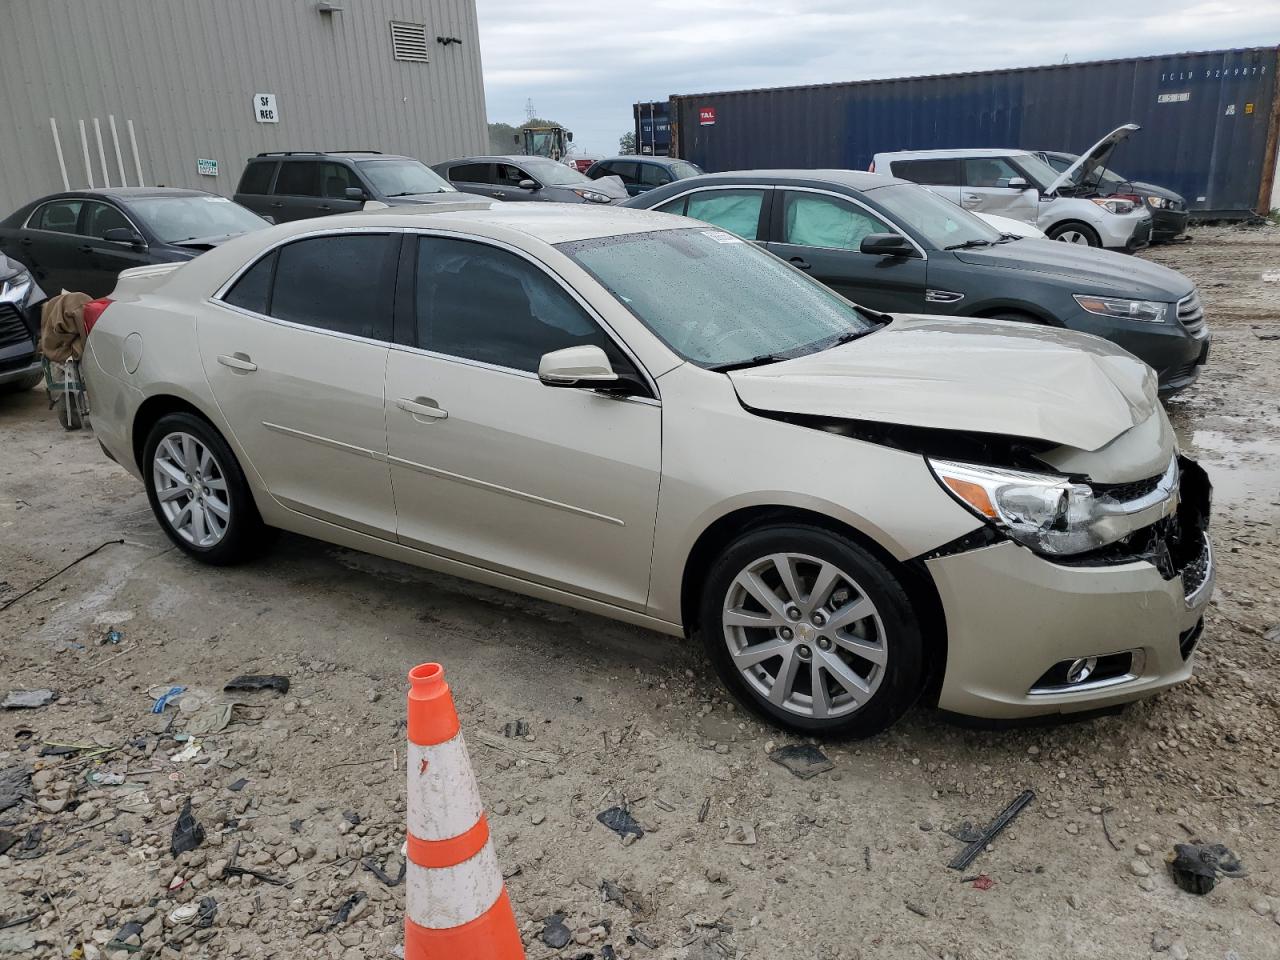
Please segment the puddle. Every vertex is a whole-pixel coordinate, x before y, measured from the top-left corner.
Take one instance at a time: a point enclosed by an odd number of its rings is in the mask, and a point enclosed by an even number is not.
[[[1184,451],[1199,460],[1213,483],[1215,508],[1242,508],[1253,514],[1280,515],[1280,438],[1243,438],[1221,430],[1201,428],[1187,430],[1179,425],[1177,430]]]

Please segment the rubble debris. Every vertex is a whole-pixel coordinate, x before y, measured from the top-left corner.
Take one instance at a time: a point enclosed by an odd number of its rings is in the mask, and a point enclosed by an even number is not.
[[[968,844],[972,843],[981,838],[982,833],[975,828],[971,821],[966,820],[955,827],[944,831],[947,835],[960,842]]]
[[[234,703],[204,704],[191,714],[186,723],[185,732],[190,736],[203,736],[220,732],[232,722]]]
[[[312,932],[318,933],[330,931],[347,923],[356,907],[367,898],[367,894],[361,891],[348,897],[336,910],[330,919]]]
[[[136,951],[137,945],[129,942],[133,938],[138,938],[139,942],[144,928],[142,923],[135,921],[129,921],[124,924],[104,947],[108,952],[123,951],[131,953]]]
[[[202,749],[200,740],[191,739],[183,750],[170,756],[170,761],[174,763],[183,763],[191,761],[198,757]]]
[[[629,943],[638,943],[650,949],[655,949],[660,945],[660,941],[654,939],[638,928],[632,927],[628,935],[627,939]]]
[[[31,798],[31,790],[32,770],[25,764],[16,764],[0,770],[0,813],[20,804],[23,800]]]
[[[241,675],[234,678],[224,686],[223,691],[248,691],[273,690],[282,695],[288,693],[290,686],[290,682],[288,678],[281,675]]]
[[[644,830],[623,806],[614,806],[598,814],[596,819],[610,829],[625,838],[629,834],[633,834],[638,840],[644,836]]]
[[[510,721],[505,724],[503,730],[504,736],[509,739],[518,738],[523,738],[529,735],[530,731],[528,723],[522,719]]]
[[[173,686],[160,696],[156,697],[151,710],[152,714],[162,714],[172,699],[181,695],[187,688],[183,686]]]
[[[200,929],[206,929],[210,927],[214,924],[218,910],[218,905],[215,899],[211,896],[204,896],[199,902],[199,906],[196,918],[196,926]]]
[[[995,885],[995,881],[988,875],[982,874],[973,879],[972,885],[976,889],[984,891],[990,890]]]
[[[6,610],[27,596],[33,593],[79,563],[91,557],[109,545],[124,544],[123,537],[106,541],[89,551],[81,555],[54,573],[40,581],[25,591],[0,603],[0,612]]]
[[[903,905],[911,912],[923,918],[929,918],[931,915],[928,909],[914,901],[906,900]]]
[[[818,747],[808,744],[782,746],[770,753],[770,759],[783,766],[800,779],[808,780],[817,775],[834,769],[834,764]]]
[[[45,824],[36,824],[31,827],[18,845],[12,848],[9,855],[12,859],[21,860],[34,859],[44,855],[46,850],[41,846],[41,842],[45,828]]]
[[[649,915],[652,911],[648,903],[638,894],[615,882],[605,879],[601,883],[600,890],[602,901],[616,903],[634,915],[640,917]]]
[[[1242,878],[1248,876],[1248,872],[1234,853],[1223,844],[1175,844],[1173,852],[1166,857],[1172,877],[1179,888],[1192,894],[1203,895],[1211,891],[1216,885],[1219,876],[1230,878]]]
[[[99,641],[99,646],[110,645],[117,645],[124,639],[124,634],[118,630],[113,628],[108,630],[104,636]]]
[[[1035,797],[1034,791],[1027,789],[1018,796],[989,824],[987,828],[948,864],[950,869],[963,870],[969,866],[991,841],[999,835]]]
[[[194,817],[191,811],[191,801],[189,797],[184,803],[173,829],[171,839],[171,852],[176,857],[180,854],[197,848],[204,842],[206,834],[204,828]]]
[[[0,708],[8,710],[21,709],[35,709],[43,707],[55,701],[58,696],[55,691],[48,689],[38,689],[34,690],[11,690],[0,704]]]
[[[728,829],[725,842],[732,845],[755,845],[757,841],[756,831],[753,823],[734,819],[728,819]]]
[[[19,841],[19,834],[9,830],[0,829],[0,856],[2,856]]]
[[[227,785],[227,789],[233,792],[239,792],[250,782],[245,778],[240,778],[235,781]],[[298,832],[296,829],[294,832]]]
[[[398,874],[393,878],[384,868],[371,858],[367,858],[362,861],[362,867],[371,873],[387,887],[395,887],[399,885],[405,880],[407,869],[407,860],[401,859]]]
[[[616,960],[617,955],[612,945],[605,943],[601,949],[601,960]]]
[[[362,821],[359,813],[353,810],[347,810],[342,812],[343,819],[353,826],[357,826],[360,825]]]
[[[564,923],[565,915],[561,913],[556,913],[544,919],[544,927],[539,937],[545,945],[554,949],[561,949],[570,942],[571,932]]]

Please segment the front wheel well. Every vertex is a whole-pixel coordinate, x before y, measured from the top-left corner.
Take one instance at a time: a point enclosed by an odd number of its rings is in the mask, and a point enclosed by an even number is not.
[[[762,505],[736,510],[716,520],[697,538],[685,564],[681,587],[681,615],[686,634],[692,637],[699,629],[700,596],[705,578],[716,558],[730,543],[746,533],[764,527],[792,523],[815,527],[846,537],[875,556],[899,579],[919,620],[926,653],[926,698],[935,699],[945,670],[947,651],[946,624],[940,597],[923,563],[899,561],[871,537],[846,524],[820,513],[796,507]]]
[[[1015,306],[987,306],[970,315],[976,318],[991,319],[999,319],[1031,323],[1043,325],[1061,325],[1054,317],[1036,308],[1023,305]]]
[[[131,435],[131,443],[134,460],[140,471],[145,471],[143,455],[148,436],[156,423],[163,417],[172,413],[188,413],[205,421],[216,430],[216,428],[205,414],[192,404],[178,397],[170,395],[157,395],[148,398],[141,404],[134,417]]]

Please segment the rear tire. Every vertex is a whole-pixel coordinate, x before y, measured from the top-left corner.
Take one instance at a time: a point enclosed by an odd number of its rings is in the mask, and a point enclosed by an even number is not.
[[[807,735],[873,736],[892,725],[920,696],[924,682],[924,650],[920,627],[902,584],[880,560],[847,537],[816,527],[790,523],[751,531],[731,543],[714,563],[701,591],[699,630],[708,657],[728,690],[747,708],[776,724]]]
[[[258,554],[270,540],[238,461],[224,439],[208,422],[188,412],[164,415],[153,426],[147,438],[141,465],[149,501],[160,525],[176,546],[203,563],[222,566],[240,563]]]
[[[1096,247],[1102,247],[1101,240],[1097,232],[1087,224],[1075,221],[1067,221],[1053,226],[1047,232],[1048,238],[1052,240]]]

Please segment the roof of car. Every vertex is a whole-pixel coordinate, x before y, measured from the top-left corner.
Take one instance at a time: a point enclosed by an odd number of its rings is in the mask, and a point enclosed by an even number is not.
[[[784,181],[818,181],[838,184],[858,190],[867,190],[891,184],[909,182],[891,176],[845,169],[772,169],[759,170],[725,171],[677,181],[687,189],[696,182],[713,182],[718,180],[747,181],[779,180]]]
[[[183,188],[161,187],[103,187],[65,191],[41,199],[46,200],[67,197],[105,197],[125,201],[154,197],[209,196],[214,195],[205,191]]]
[[[558,163],[563,162],[536,155],[478,155],[448,160],[436,165],[437,166],[490,161],[515,162],[540,161]]]
[[[596,162],[612,162],[617,161],[646,162],[669,166],[680,163],[692,163],[679,158],[638,154],[630,154],[600,157]]]
[[[394,160],[415,159],[407,156],[383,153],[371,150],[341,150],[339,151],[267,151],[250,158],[248,162],[270,162],[283,159],[308,160],[319,158],[338,158],[354,160],[379,160],[390,159]]]
[[[969,157],[1003,157],[1031,153],[1029,149],[1015,148],[951,148],[945,149],[890,151],[877,153],[875,157],[892,160],[899,159],[922,158],[945,159]]]
[[[323,229],[385,227],[436,227],[498,238],[514,232],[549,244],[698,226],[685,218],[651,211],[611,206],[552,203],[512,203],[494,202],[486,206],[475,205],[473,197],[471,202],[461,203],[444,202],[398,206],[380,210],[345,214],[313,220],[295,221],[268,230],[278,236],[281,232],[298,233],[314,232]]]

